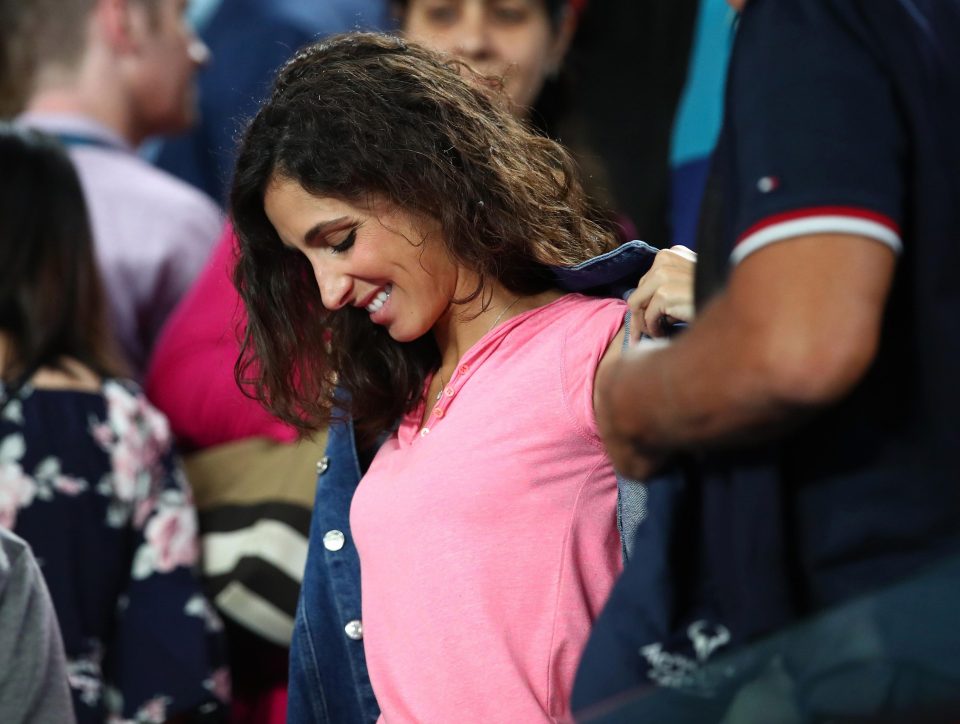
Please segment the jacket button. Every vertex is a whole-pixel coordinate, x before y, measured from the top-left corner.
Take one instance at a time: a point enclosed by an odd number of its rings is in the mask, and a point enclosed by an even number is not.
[[[323,544],[326,550],[331,551],[338,551],[342,549],[345,543],[345,536],[340,530],[329,530],[323,537]]]
[[[363,637],[363,631],[362,622],[359,620],[352,620],[346,624],[345,629],[344,628],[347,637],[353,640],[361,640]]]
[[[318,460],[316,465],[317,473],[322,475],[326,472],[329,467],[329,457],[325,456]]]

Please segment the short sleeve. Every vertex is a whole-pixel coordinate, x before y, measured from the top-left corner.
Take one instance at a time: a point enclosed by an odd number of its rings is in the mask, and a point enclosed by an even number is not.
[[[873,238],[900,252],[905,142],[893,89],[880,63],[871,51],[869,32],[859,23],[852,5],[820,0],[752,0],[744,11],[729,74],[727,122],[732,132],[736,206],[733,217],[735,241],[731,259],[734,263],[767,244],[798,236],[826,233],[847,233]]]
[[[561,380],[564,402],[577,428],[587,437],[599,440],[599,434],[594,411],[593,400],[594,381],[599,363],[623,325],[627,307],[624,302],[616,299],[592,299],[584,298],[568,318],[568,327],[564,337],[561,358]]]

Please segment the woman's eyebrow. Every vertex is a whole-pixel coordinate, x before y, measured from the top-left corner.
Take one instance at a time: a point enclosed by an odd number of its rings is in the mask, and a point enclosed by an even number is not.
[[[344,216],[336,219],[317,223],[303,234],[303,239],[306,244],[314,243],[318,237],[325,235],[330,229],[346,225],[349,221],[349,217]]]

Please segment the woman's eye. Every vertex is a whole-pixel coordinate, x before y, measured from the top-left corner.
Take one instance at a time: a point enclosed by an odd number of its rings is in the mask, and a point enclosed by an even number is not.
[[[333,253],[342,253],[350,249],[354,244],[356,237],[356,230],[354,227],[347,235],[344,240],[337,244],[330,247]]]
[[[524,22],[528,17],[530,13],[530,8],[524,4],[516,2],[505,2],[493,6],[493,16],[499,22],[506,24],[518,24]]]
[[[524,9],[510,8],[501,8],[496,10],[495,16],[499,22],[507,24],[518,24],[524,22],[527,18],[528,13]]]
[[[453,7],[449,6],[437,6],[427,9],[424,14],[430,23],[437,24],[451,24],[456,18],[456,11]]]

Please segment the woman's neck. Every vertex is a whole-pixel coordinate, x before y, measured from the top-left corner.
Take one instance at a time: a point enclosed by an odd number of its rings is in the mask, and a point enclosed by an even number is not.
[[[533,295],[518,295],[498,285],[481,293],[475,300],[463,305],[451,305],[449,312],[434,326],[433,331],[440,353],[441,362],[440,366],[441,374],[447,370],[452,371],[466,352],[492,329],[506,321],[527,311],[546,305],[563,295],[562,291],[552,289]]]
[[[450,310],[432,329],[440,351],[441,363],[427,390],[420,425],[425,425],[441,395],[445,383],[449,381],[464,354],[493,328],[522,313],[545,305],[561,297],[564,293],[555,289],[532,295],[515,295],[499,285],[465,305],[451,305]]]
[[[34,371],[30,379],[31,384],[36,388],[43,389],[55,389],[89,391],[95,391],[99,389],[102,381],[99,375],[85,365],[70,357],[60,360],[61,368],[41,367]],[[9,363],[15,351],[13,338],[7,333],[0,329],[0,377],[5,377]]]

